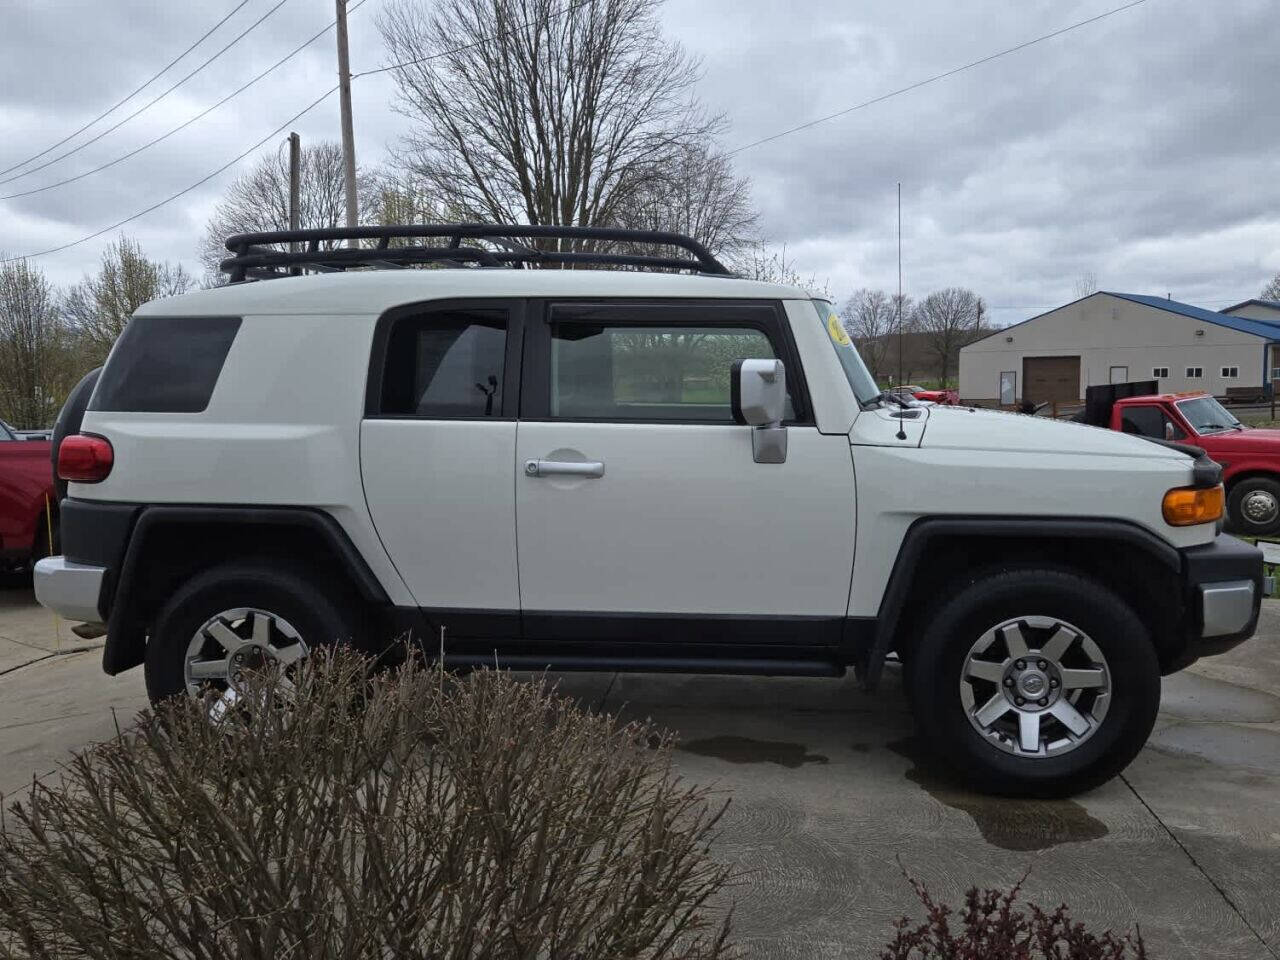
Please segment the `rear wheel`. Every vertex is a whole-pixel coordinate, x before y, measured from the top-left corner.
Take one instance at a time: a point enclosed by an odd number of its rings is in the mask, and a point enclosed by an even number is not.
[[[1160,702],[1160,670],[1146,627],[1121,599],[1098,583],[1064,571],[1028,568],[1002,572],[971,584],[937,610],[915,651],[908,677],[913,709],[923,738],[940,759],[977,789],[1011,795],[1063,796],[1087,790],[1111,778],[1133,759],[1151,731]]]
[[[154,704],[180,694],[198,697],[208,703],[211,716],[220,717],[239,700],[243,681],[252,670],[275,664],[288,672],[318,648],[355,639],[357,621],[351,606],[336,598],[340,593],[315,582],[307,574],[264,563],[232,563],[199,574],[180,587],[156,619],[146,650],[145,671],[148,696]]]
[[[1243,534],[1256,536],[1273,534],[1280,530],[1280,482],[1268,477],[1250,477],[1239,481],[1233,486],[1228,502],[1228,516],[1235,530]]]

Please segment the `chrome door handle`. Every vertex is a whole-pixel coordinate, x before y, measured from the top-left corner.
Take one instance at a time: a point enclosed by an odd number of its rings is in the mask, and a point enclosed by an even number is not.
[[[590,478],[599,478],[604,476],[605,466],[603,462],[595,461],[581,462],[534,459],[530,459],[525,462],[525,475],[529,477],[566,476],[576,476]]]

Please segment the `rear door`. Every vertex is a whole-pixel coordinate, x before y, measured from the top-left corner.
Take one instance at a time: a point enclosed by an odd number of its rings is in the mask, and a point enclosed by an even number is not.
[[[801,370],[780,303],[679,301],[624,303],[552,302],[531,309],[526,339],[521,418],[517,439],[516,518],[524,634],[527,639],[613,639],[625,641],[835,643],[847,608],[854,535],[854,486],[848,437],[818,434]],[[755,463],[751,428],[732,422],[728,374],[735,358],[783,358],[789,387],[788,452],[785,464]]]
[[[519,609],[513,489],[522,304],[514,300],[456,300],[410,306],[392,311],[380,319],[374,341],[365,416],[361,429],[361,465],[367,503],[380,539],[420,607],[454,636],[518,637]]]

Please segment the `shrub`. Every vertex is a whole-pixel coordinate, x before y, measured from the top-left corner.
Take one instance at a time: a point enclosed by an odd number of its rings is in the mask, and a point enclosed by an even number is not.
[[[585,713],[544,687],[485,670],[461,681],[412,664],[367,680],[366,663],[349,654],[315,658],[290,681],[276,674],[252,678],[243,705],[289,700],[288,708],[240,711],[215,723],[188,697],[142,717],[136,729],[73,757],[57,785],[35,785],[29,799],[11,806],[0,836],[0,956],[78,958],[158,957],[495,958],[716,958],[728,955],[728,917],[713,918],[707,901],[727,880],[727,870],[709,858],[708,838],[720,814],[703,791],[687,787],[671,772],[667,739],[650,728]]]
[[[1023,880],[1007,891],[968,889],[962,910],[957,914],[951,907],[936,902],[921,882],[908,876],[908,880],[925,909],[926,919],[914,928],[906,916],[897,921],[895,939],[881,952],[881,960],[1028,960],[1145,960],[1148,956],[1140,932],[1119,936],[1108,930],[1098,935],[1087,931],[1082,923],[1072,921],[1066,904],[1049,913],[1029,903],[1030,917],[1016,907]],[[959,930],[952,931],[952,918],[958,920]]]

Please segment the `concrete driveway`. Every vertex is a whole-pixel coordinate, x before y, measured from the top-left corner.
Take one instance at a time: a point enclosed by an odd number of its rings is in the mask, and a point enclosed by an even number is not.
[[[931,772],[916,746],[895,674],[877,695],[863,694],[852,680],[582,674],[561,676],[560,688],[597,707],[654,720],[680,733],[679,767],[690,780],[713,785],[732,800],[716,849],[740,870],[735,911],[737,938],[752,958],[856,958],[876,956],[898,915],[920,916],[898,863],[954,904],[969,885],[1008,885],[1029,870],[1025,896],[1048,907],[1066,900],[1079,920],[1124,929],[1139,923],[1156,958],[1277,958],[1280,954],[1280,602],[1268,602],[1259,636],[1233,653],[1166,680],[1160,722],[1148,747],[1120,779],[1077,799],[1057,802],[996,800],[957,790]],[[108,679],[100,671],[98,651],[56,656],[18,667],[23,657],[41,657],[52,631],[52,624],[24,590],[0,590],[0,790],[10,794],[53,770],[68,751],[107,736],[145,705],[139,671]]]

